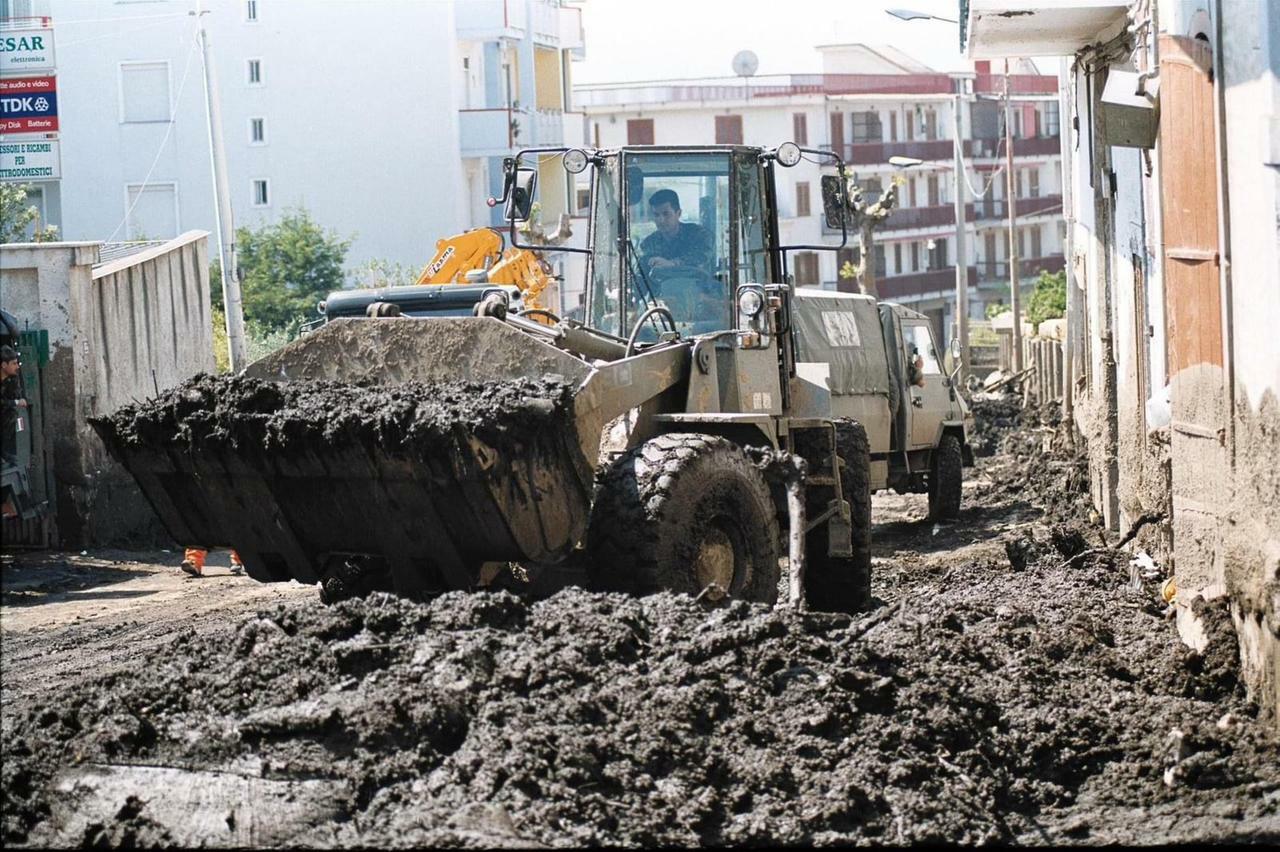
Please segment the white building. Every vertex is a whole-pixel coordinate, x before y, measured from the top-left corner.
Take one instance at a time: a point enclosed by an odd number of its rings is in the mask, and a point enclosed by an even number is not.
[[[67,239],[166,238],[195,227],[217,232],[198,26],[205,26],[220,95],[231,198],[236,225],[254,227],[277,220],[289,207],[304,206],[321,226],[354,238],[349,266],[375,258],[416,268],[433,255],[435,239],[496,220],[484,200],[500,188],[501,157],[521,146],[562,143],[566,124],[571,58],[583,56],[580,10],[555,0],[391,0],[368,4],[289,0],[150,0],[0,0],[0,16],[50,16],[57,38],[57,68],[63,177],[59,184],[44,185],[36,200]],[[540,195],[549,214],[569,197],[563,173],[556,178],[545,174]]]
[[[936,72],[892,48],[857,45],[822,46],[822,74],[627,83],[576,87],[575,101],[588,117],[589,140],[595,146],[733,143],[770,146],[789,140],[811,147],[839,151],[870,197],[901,178],[900,207],[875,238],[880,294],[931,314],[940,333],[950,325],[955,286],[955,236],[952,104],[957,80],[963,88],[962,135],[970,183],[985,196],[969,200],[967,265],[974,290],[969,301],[974,316],[981,317],[985,302],[1008,301],[1002,93],[1004,77],[980,62],[973,74],[951,75]],[[1024,66],[1011,76],[1017,208],[1024,288],[1040,269],[1062,269],[1061,182],[1057,79]],[[784,244],[835,243],[839,235],[823,228],[818,188],[821,174],[834,169],[829,165],[807,161],[779,173],[780,236]],[[844,252],[796,252],[790,264],[798,284],[852,290],[856,282],[838,277],[844,262],[858,259],[852,241]],[[893,154],[924,160],[921,165],[902,171],[887,164]]]

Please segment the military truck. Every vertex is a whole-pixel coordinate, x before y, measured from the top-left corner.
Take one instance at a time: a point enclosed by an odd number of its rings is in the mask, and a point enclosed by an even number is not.
[[[787,143],[771,149],[746,146],[626,147],[616,150],[528,149],[505,161],[504,207],[513,246],[536,197],[537,162],[558,156],[571,175],[590,171],[591,207],[586,245],[559,247],[586,255],[585,318],[581,323],[541,310],[516,310],[501,291],[486,294],[466,319],[389,316],[337,319],[249,367],[246,375],[270,382],[363,382],[431,388],[466,377],[476,394],[546,375],[572,388],[559,420],[538,427],[527,410],[509,424],[456,424],[432,449],[327,435],[325,447],[263,449],[246,441],[207,446],[181,444],[181,430],[145,439],[111,419],[96,424],[111,450],[134,475],[176,540],[235,547],[255,579],[319,582],[328,598],[379,587],[412,596],[479,585],[484,565],[519,563],[532,572],[585,557],[593,584],[642,592],[666,588],[714,599],[777,600],[783,555],[791,567],[790,600],[814,607],[852,611],[866,604],[870,593],[870,492],[880,489],[927,493],[935,517],[956,516],[971,419],[956,384],[957,353],[940,348],[924,315],[862,295],[794,287],[788,259],[793,251],[836,250],[846,243],[849,207],[843,163],[831,153]],[[775,174],[806,156],[829,159],[836,172],[822,178],[824,213],[843,238],[832,245],[783,245],[778,225]],[[690,263],[658,263],[651,258],[650,199],[661,189],[675,194],[698,251]]]

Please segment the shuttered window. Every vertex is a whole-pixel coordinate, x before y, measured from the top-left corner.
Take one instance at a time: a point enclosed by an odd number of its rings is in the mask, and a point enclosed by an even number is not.
[[[120,119],[122,123],[167,122],[171,117],[169,62],[165,61],[152,62],[128,62],[120,64],[120,96],[121,100]]]
[[[811,215],[810,194],[810,186],[808,182],[798,182],[796,185],[796,217],[807,217]]]
[[[743,136],[742,117],[738,115],[723,115],[715,117],[715,144],[730,144],[739,145],[743,144]]]
[[[629,145],[654,145],[654,123],[652,119],[629,119],[627,123],[627,141]]]

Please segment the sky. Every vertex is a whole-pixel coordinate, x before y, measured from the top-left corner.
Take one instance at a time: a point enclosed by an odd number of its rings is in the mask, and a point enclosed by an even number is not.
[[[759,58],[758,74],[819,73],[822,57],[813,48],[820,44],[856,42],[891,44],[941,72],[969,68],[958,49],[958,25],[935,20],[902,21],[887,14],[885,8],[907,8],[953,19],[959,17],[957,0],[708,0],[585,0],[582,5],[587,59],[574,63],[574,84],[600,83],[710,76],[732,76],[731,60],[739,50],[751,49]]]

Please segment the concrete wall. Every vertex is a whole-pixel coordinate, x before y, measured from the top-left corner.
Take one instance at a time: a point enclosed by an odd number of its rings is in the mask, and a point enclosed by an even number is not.
[[[1071,73],[1074,106],[1064,125],[1077,118],[1081,129],[1071,166],[1073,247],[1071,262],[1085,299],[1072,331],[1084,346],[1073,365],[1087,375],[1076,398],[1076,422],[1087,441],[1095,505],[1112,529],[1123,532],[1145,517],[1155,518],[1136,542],[1173,570],[1179,631],[1187,644],[1202,648],[1207,636],[1192,606],[1197,599],[1228,598],[1236,626],[1245,682],[1264,713],[1280,722],[1280,342],[1280,68],[1280,11],[1265,3],[1219,16],[1223,4],[1173,0],[1160,6],[1161,18],[1149,42],[1077,53]],[[1100,144],[1104,127],[1095,102],[1109,68],[1135,60],[1138,72],[1154,66],[1155,36],[1174,36],[1214,47],[1213,102],[1200,115],[1212,114],[1208,166],[1184,156],[1194,118],[1173,122],[1177,135],[1158,139],[1149,161],[1137,151]],[[1214,186],[1218,205],[1216,258],[1211,244],[1206,260],[1220,261],[1219,286],[1191,305],[1175,309],[1166,266],[1165,252],[1187,248],[1185,218],[1212,208]],[[1185,326],[1187,314],[1203,316],[1220,314],[1221,349],[1188,359],[1187,352],[1220,332],[1216,322]],[[1147,403],[1157,404],[1168,382],[1170,427],[1151,423]],[[1189,106],[1172,102],[1172,76],[1161,85],[1162,114]],[[1211,189],[1188,194],[1187,161],[1197,162],[1193,178]],[[1182,205],[1170,214],[1171,197]],[[1175,179],[1182,188],[1171,196]]]
[[[1223,82],[1221,107],[1228,132],[1221,148],[1226,161],[1227,189],[1223,238],[1228,346],[1227,361],[1232,399],[1229,424],[1231,467],[1229,525],[1225,525],[1217,556],[1225,592],[1232,600],[1246,674],[1262,698],[1280,716],[1280,334],[1280,148],[1280,9],[1273,3],[1262,3],[1248,16],[1232,12],[1221,17],[1220,43],[1224,46],[1219,67]]]
[[[149,397],[199,372],[214,370],[208,274],[207,232],[195,231],[152,249],[95,268],[99,255],[99,243],[8,244],[0,248],[0,273],[4,277],[3,306],[22,322],[50,332],[50,360],[44,371],[46,407],[44,429],[52,447],[54,478],[54,541],[62,547],[131,543],[159,535],[154,516],[127,473],[107,457],[87,418],[112,412],[123,404]]]

